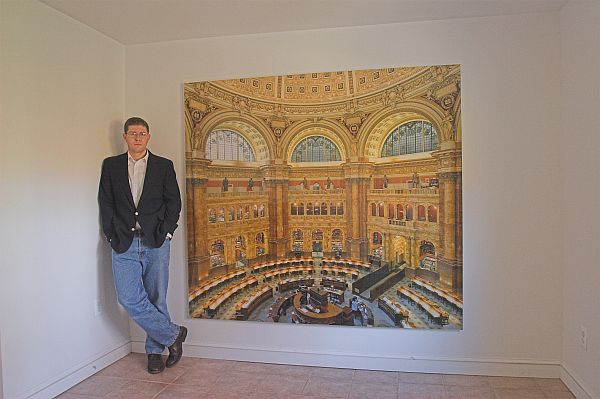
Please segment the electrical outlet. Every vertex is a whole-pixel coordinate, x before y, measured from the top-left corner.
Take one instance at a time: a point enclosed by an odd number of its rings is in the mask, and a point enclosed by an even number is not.
[[[587,328],[583,326],[581,326],[580,331],[580,344],[583,350],[586,351],[587,351]]]
[[[94,306],[95,316],[100,316],[104,311],[104,306],[103,302],[99,299],[96,299],[94,302]]]

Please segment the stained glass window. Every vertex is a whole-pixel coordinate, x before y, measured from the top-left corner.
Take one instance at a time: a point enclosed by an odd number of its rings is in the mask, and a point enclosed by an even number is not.
[[[228,160],[246,161],[250,162],[255,160],[254,152],[249,142],[242,136],[238,133],[230,130],[216,130],[209,134],[206,146],[205,155],[207,159]]]
[[[336,144],[329,139],[321,136],[312,136],[314,137],[309,137],[301,141],[295,148],[292,154],[292,162],[321,162],[340,161],[341,157],[340,152]]]
[[[407,154],[434,151],[438,145],[438,133],[430,122],[420,120],[405,123],[394,129],[385,140],[381,154],[381,157],[386,157]]]

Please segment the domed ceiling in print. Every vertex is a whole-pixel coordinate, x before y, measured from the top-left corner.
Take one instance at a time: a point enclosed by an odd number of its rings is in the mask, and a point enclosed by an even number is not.
[[[427,68],[390,68],[370,70],[344,71],[298,74],[252,78],[245,78],[217,81],[211,82],[224,89],[252,98],[266,101],[292,103],[316,103],[340,101],[373,93],[391,87],[420,73]]]

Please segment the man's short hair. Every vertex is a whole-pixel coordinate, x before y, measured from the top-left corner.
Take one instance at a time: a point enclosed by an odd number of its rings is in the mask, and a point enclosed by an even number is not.
[[[144,126],[149,133],[150,131],[149,126],[147,122],[143,119],[139,117],[131,117],[125,122],[124,127],[124,133],[127,133],[129,126]]]

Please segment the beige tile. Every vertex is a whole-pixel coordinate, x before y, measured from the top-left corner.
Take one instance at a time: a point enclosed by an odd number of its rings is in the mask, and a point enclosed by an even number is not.
[[[94,397],[101,397],[125,387],[133,382],[133,380],[104,376],[96,374],[83,381],[77,385],[68,390],[67,393],[72,394],[93,396]]]
[[[496,388],[502,388],[525,389],[536,389],[539,387],[536,383],[534,378],[520,377],[499,377],[491,376],[493,377],[488,377],[488,381],[491,387]]]
[[[561,391],[553,390],[547,391],[549,390],[543,390],[544,394],[547,399],[575,399],[575,396],[569,391]]]
[[[544,399],[547,397],[542,390],[536,389],[524,389],[502,388],[494,389],[496,399]]]
[[[190,368],[172,382],[175,384],[193,385],[200,386],[209,386],[215,383],[224,373],[224,371],[211,369]]]
[[[117,399],[151,399],[162,390],[166,388],[166,384],[150,382],[148,381],[133,381],[132,383],[127,385],[104,396],[104,398]]]
[[[351,379],[337,379],[329,377],[321,377],[311,376],[308,381],[302,393],[309,396],[325,396],[335,398],[346,398],[350,392],[351,384]]]
[[[567,387],[560,379],[556,378],[536,378],[534,380],[537,386],[542,389],[552,391],[568,391]]]
[[[179,366],[192,370],[199,369],[203,370],[207,369],[216,370],[231,370],[237,362],[225,360],[217,359],[196,358],[188,357],[183,357],[178,365]]]
[[[326,378],[345,379],[349,380],[351,382],[353,378],[355,371],[354,369],[331,368],[319,367],[313,367],[312,369],[311,376],[318,377]]]
[[[443,381],[445,385],[455,386],[476,387],[489,387],[488,377],[484,376],[464,375],[451,375],[447,374],[443,376]]]
[[[275,369],[274,365],[265,363],[251,362],[235,362],[232,369],[236,371],[250,372],[259,373],[270,373],[274,369]]]
[[[272,364],[271,367],[271,372],[274,374],[286,375],[303,377],[307,377],[311,375],[313,371],[314,367],[306,366],[287,365],[279,364]]]
[[[155,399],[202,399],[207,398],[206,394],[206,390],[199,390],[198,387],[181,385],[177,385],[171,384],[166,387]]]
[[[253,392],[256,388],[262,381],[264,376],[260,375],[260,378],[258,373],[236,371],[225,372],[220,374],[220,375],[214,383],[216,386],[227,387],[234,389],[239,389],[244,390],[247,392]]]
[[[430,384],[443,384],[443,376],[440,374],[416,373],[413,373],[399,372],[399,381],[407,383]]]
[[[219,384],[211,387],[210,391],[206,394],[206,398],[215,399],[234,399],[247,398],[251,396],[255,393],[253,388],[228,385]]]
[[[256,390],[257,393],[269,393],[273,395],[296,394],[302,394],[303,391],[308,381],[308,376],[297,376],[274,374],[272,374],[264,378],[259,376],[261,383],[257,385]]]
[[[399,382],[398,397],[400,399],[445,399],[445,393],[444,386],[440,384],[419,384],[407,383]]]
[[[446,396],[447,399],[494,399],[494,394],[493,390],[489,387],[483,387],[461,386],[445,386]]]
[[[366,398],[387,399],[397,399],[398,388],[397,383],[388,383],[360,381],[353,381],[348,399],[362,399]]]
[[[381,371],[365,370],[356,370],[354,374],[354,382],[362,382],[377,383],[392,384],[396,387],[398,380],[398,372]]]
[[[73,394],[66,392],[56,397],[56,399],[97,399],[98,397],[99,396],[81,395]]]

